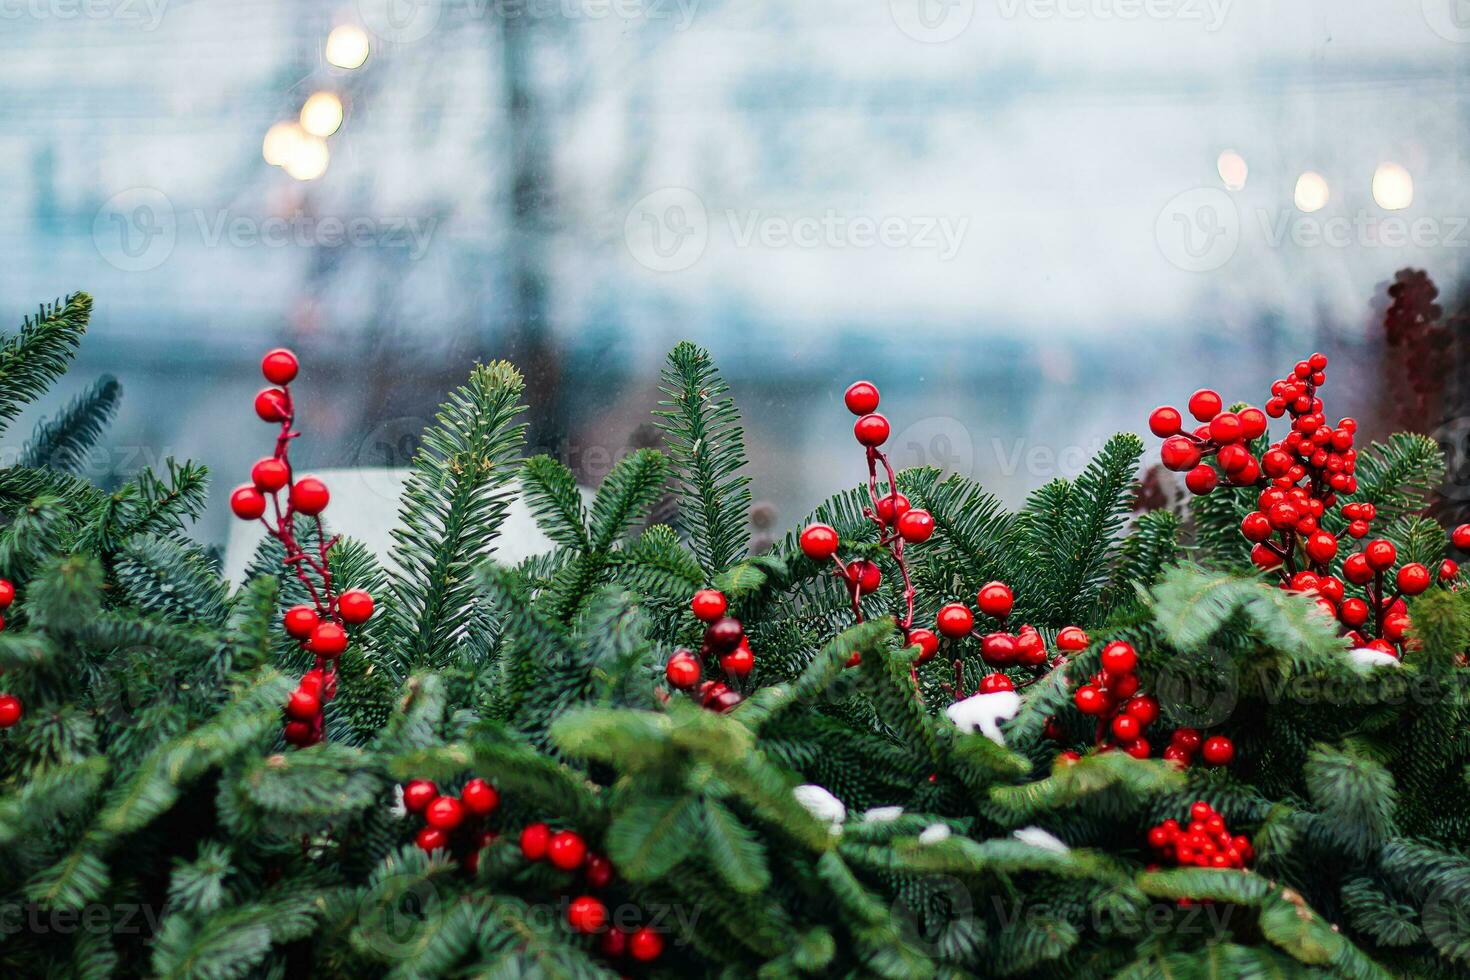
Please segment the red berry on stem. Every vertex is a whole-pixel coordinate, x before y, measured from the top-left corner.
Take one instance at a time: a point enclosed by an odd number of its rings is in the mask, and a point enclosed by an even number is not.
[[[264,377],[273,384],[280,385],[289,384],[297,376],[299,369],[299,362],[293,352],[285,348],[276,348],[266,353],[262,360],[261,367]]]
[[[353,589],[343,592],[338,599],[338,610],[344,622],[351,624],[361,624],[371,618],[374,610],[374,601],[367,591],[360,589]]]
[[[13,695],[0,695],[0,729],[8,729],[19,722],[23,713],[22,705],[19,699]]]
[[[885,524],[893,522],[896,518],[905,514],[911,509],[911,505],[907,497],[901,494],[890,493],[879,497],[876,506],[876,514]]]
[[[1004,673],[996,672],[986,675],[980,682],[978,693],[991,693],[1014,690],[1014,682]]]
[[[1191,469],[1199,463],[1201,454],[1195,443],[1183,435],[1177,435],[1166,439],[1161,448],[1161,459],[1165,467],[1173,471],[1182,472]]]
[[[799,541],[803,553],[809,558],[816,561],[826,561],[836,554],[839,544],[838,534],[830,525],[815,523],[805,528],[801,533]]]
[[[1063,628],[1057,633],[1056,644],[1059,649],[1069,652],[1074,652],[1086,649],[1090,643],[1090,639],[1085,631],[1075,626],[1068,626]]]
[[[747,647],[741,646],[719,658],[721,667],[726,673],[736,677],[745,677],[753,670],[753,652]]]
[[[933,658],[937,652],[939,643],[938,636],[932,631],[922,628],[915,628],[908,632],[905,639],[905,646],[919,646],[920,652],[915,660],[915,664],[923,664]]]
[[[1252,549],[1250,555],[1252,561],[1257,567],[1268,570],[1281,565],[1283,560],[1281,555],[1267,544],[1263,542],[1255,544]]]
[[[860,444],[872,447],[880,446],[888,439],[890,432],[890,426],[888,420],[882,415],[874,413],[865,415],[857,420],[854,426],[854,434]]]
[[[429,826],[446,831],[454,830],[463,822],[465,814],[465,807],[457,798],[441,795],[429,803],[425,811],[425,819]]]
[[[1221,412],[1223,405],[1221,397],[1218,393],[1208,389],[1200,389],[1191,396],[1188,403],[1190,413],[1200,422],[1210,422]]]
[[[1146,695],[1138,695],[1133,698],[1124,706],[1124,710],[1130,715],[1136,718],[1142,726],[1146,727],[1154,723],[1159,717],[1160,709],[1158,701],[1153,697]]]
[[[931,536],[935,528],[935,522],[931,514],[927,510],[915,509],[906,512],[897,520],[897,530],[904,540],[913,543],[923,542]]]
[[[1242,520],[1241,530],[1244,537],[1248,540],[1254,542],[1263,542],[1272,535],[1272,527],[1266,515],[1258,511],[1246,515]]]
[[[1012,591],[1004,582],[994,581],[982,586],[977,595],[977,605],[981,612],[998,619],[1004,619],[1008,617],[1013,607],[1014,599]]]
[[[1374,571],[1365,553],[1359,552],[1347,556],[1343,563],[1343,575],[1349,582],[1359,585],[1365,584],[1373,579]]]
[[[1325,564],[1331,561],[1336,554],[1338,547],[1338,541],[1335,535],[1328,532],[1319,530],[1307,536],[1305,543],[1305,549],[1308,555],[1314,563]]]
[[[960,603],[949,603],[942,607],[938,612],[936,619],[936,627],[939,633],[946,637],[954,639],[966,636],[973,630],[974,622],[973,614],[968,607]]]
[[[267,422],[277,423],[285,420],[287,416],[287,398],[284,392],[277,388],[267,388],[260,391],[254,399],[254,409],[258,417]]]
[[[1211,437],[1215,442],[1223,444],[1237,442],[1242,438],[1244,429],[1239,416],[1231,412],[1221,412],[1212,419],[1209,424]]]
[[[416,836],[416,845],[422,850],[429,852],[446,848],[449,839],[447,834],[442,830],[432,827],[423,827]]]
[[[1002,665],[1013,663],[1016,659],[1018,650],[1016,639],[1010,635],[1002,632],[994,632],[983,637],[981,643],[982,658],[988,663],[994,665]]]
[[[1267,432],[1268,422],[1266,415],[1258,408],[1251,407],[1242,410],[1238,415],[1242,428],[1242,437],[1247,440],[1254,440]]]
[[[264,514],[266,507],[266,499],[254,485],[242,485],[233,491],[230,498],[230,507],[235,516],[243,520],[254,520],[259,518]]]
[[[1136,668],[1137,662],[1136,652],[1130,644],[1124,641],[1112,641],[1105,646],[1101,654],[1101,664],[1104,671],[1111,675],[1117,676],[1130,673]]]
[[[590,896],[579,896],[569,903],[567,915],[568,922],[574,930],[584,933],[596,933],[605,926],[607,915],[606,906],[597,898]]]
[[[341,655],[348,647],[348,638],[344,629],[338,624],[331,622],[318,623],[306,645],[310,651],[328,659],[333,659]]]
[[[1181,430],[1182,424],[1182,416],[1177,409],[1166,406],[1155,409],[1149,416],[1149,424],[1150,430],[1156,437],[1165,438],[1178,434]]]
[[[634,959],[643,962],[650,962],[657,959],[663,951],[664,942],[660,934],[648,927],[643,927],[633,932],[628,940],[627,947],[630,954]]]
[[[875,563],[867,560],[860,560],[850,563],[847,567],[846,579],[850,586],[856,584],[861,594],[869,594],[877,590],[881,582],[881,570]]]
[[[543,823],[534,823],[524,828],[520,836],[520,848],[524,857],[529,860],[534,861],[542,860],[546,856],[551,835],[549,827]]]
[[[563,870],[572,870],[582,865],[587,853],[586,843],[579,834],[573,831],[559,831],[550,838],[547,849],[547,857],[553,865]]]
[[[16,594],[14,585],[8,580],[4,579],[0,579],[0,609],[8,608],[13,603]]]
[[[1410,563],[1402,566],[1399,570],[1397,576],[1397,585],[1399,590],[1406,595],[1418,595],[1428,589],[1431,583],[1430,573],[1427,567],[1419,563]]]
[[[290,695],[285,709],[288,717],[298,721],[312,721],[321,710],[321,703],[319,697],[310,691],[298,688]]]
[[[844,401],[847,409],[855,415],[863,416],[873,412],[877,409],[880,399],[880,393],[876,386],[867,381],[858,381],[849,386],[844,395]]]
[[[1114,717],[1110,727],[1113,735],[1121,741],[1131,741],[1139,736],[1141,729],[1138,719],[1128,714],[1121,714]]]
[[[1454,579],[1459,573],[1459,567],[1457,563],[1450,559],[1444,559],[1441,563],[1438,570],[1438,577],[1441,582],[1448,582]]]
[[[407,811],[415,813],[423,811],[439,794],[436,786],[431,780],[415,779],[405,785],[403,793],[404,806]]]
[[[1454,546],[1463,551],[1470,550],[1470,524],[1462,524],[1454,528],[1451,536]]]
[[[1218,475],[1212,466],[1202,463],[1190,469],[1185,478],[1186,487],[1195,495],[1206,495],[1212,492],[1218,485]]]
[[[252,468],[251,473],[252,483],[263,492],[274,492],[280,490],[289,483],[290,475],[290,468],[283,460],[272,457],[267,457],[256,462]]]
[[[305,605],[298,605],[288,609],[284,616],[284,628],[289,635],[295,638],[305,640],[311,636],[319,622],[319,618],[314,609]]]
[[[1339,618],[1345,624],[1352,627],[1362,626],[1367,620],[1370,611],[1366,602],[1358,598],[1348,598],[1343,600],[1339,609]]]
[[[1234,758],[1234,747],[1232,742],[1228,737],[1216,735],[1206,740],[1202,748],[1202,757],[1206,764],[1213,766],[1221,766],[1228,765]]]
[[[704,642],[715,654],[724,654],[736,648],[744,637],[742,624],[736,619],[726,616],[716,620],[707,627],[704,636]]]
[[[1386,539],[1379,538],[1369,542],[1365,547],[1363,552],[1369,565],[1376,571],[1382,571],[1391,567],[1396,559],[1396,547]]]
[[[290,491],[290,502],[295,509],[307,515],[316,515],[327,507],[330,497],[328,489],[322,481],[314,477],[305,477],[295,482]]]
[[[604,888],[610,883],[613,875],[613,867],[611,863],[606,857],[596,854],[588,854],[586,861],[585,873],[588,884],[595,888]]]
[[[610,959],[618,959],[626,953],[627,947],[628,934],[615,927],[604,932],[599,939],[599,950],[606,957]]]
[[[666,665],[666,678],[673,687],[685,690],[692,688],[699,681],[701,673],[701,667],[698,660],[687,650],[679,650],[673,655]]]
[[[712,622],[724,615],[728,607],[728,601],[723,593],[714,589],[702,589],[695,592],[690,602],[690,609],[696,617],[705,622]]]
[[[468,810],[475,815],[484,816],[492,812],[498,807],[499,801],[498,791],[483,778],[473,778],[466,783],[460,792],[460,799]]]
[[[1074,702],[1079,711],[1088,715],[1101,715],[1108,709],[1108,702],[1106,696],[1096,687],[1090,684],[1079,687],[1074,694]]]

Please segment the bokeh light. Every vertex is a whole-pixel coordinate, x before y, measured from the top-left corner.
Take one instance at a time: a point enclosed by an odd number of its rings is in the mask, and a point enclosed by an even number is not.
[[[1397,210],[1409,207],[1413,200],[1413,179],[1405,167],[1393,162],[1383,162],[1375,171],[1372,182],[1372,194],[1379,206],[1387,210]]]
[[[292,147],[290,154],[283,163],[283,167],[288,174],[297,180],[306,181],[317,179],[325,173],[329,162],[330,156],[326,141],[314,135],[303,134]]]
[[[274,166],[282,166],[291,155],[296,145],[304,135],[298,123],[286,121],[277,123],[269,128],[263,140],[262,153],[266,162]]]
[[[308,98],[302,108],[300,115],[301,128],[311,135],[324,138],[333,135],[340,127],[343,120],[343,108],[340,100],[334,93],[322,91],[314,94]]]
[[[1327,204],[1330,196],[1328,183],[1322,175],[1314,171],[1305,171],[1297,178],[1294,194],[1294,203],[1300,211],[1307,213],[1318,211]]]
[[[1245,188],[1248,175],[1248,165],[1242,156],[1234,150],[1225,150],[1220,153],[1217,162],[1217,171],[1226,188],[1233,191]]]
[[[339,68],[351,70],[360,67],[366,60],[370,51],[370,43],[367,35],[361,28],[354,25],[342,25],[334,29],[328,36],[325,47],[325,59],[332,65]]]

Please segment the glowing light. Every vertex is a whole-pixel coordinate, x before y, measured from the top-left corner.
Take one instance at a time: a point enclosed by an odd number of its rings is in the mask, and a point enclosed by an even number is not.
[[[303,134],[293,147],[291,152],[282,165],[288,174],[297,180],[306,181],[317,179],[325,173],[329,162],[329,152],[326,142],[317,136]]]
[[[296,145],[304,136],[300,127],[294,122],[281,122],[270,127],[263,140],[262,153],[266,162],[274,166],[282,166],[291,155]]]
[[[332,65],[339,68],[351,70],[360,67],[367,59],[370,49],[368,36],[363,30],[355,25],[343,25],[334,29],[328,36],[325,47],[325,58]]]
[[[343,120],[343,108],[339,99],[333,92],[316,92],[307,99],[301,110],[300,117],[301,128],[311,135],[324,138],[332,135],[338,130]]]
[[[1309,213],[1317,211],[1326,205],[1330,197],[1327,181],[1321,174],[1313,171],[1305,171],[1297,179],[1294,195],[1294,201],[1297,208],[1303,212]]]
[[[1375,171],[1372,182],[1372,194],[1378,205],[1386,210],[1397,210],[1409,207],[1413,200],[1413,179],[1405,167],[1393,162],[1383,162]]]
[[[1248,165],[1241,155],[1232,150],[1225,150],[1220,153],[1217,160],[1217,170],[1222,181],[1227,189],[1234,191],[1243,189],[1246,183],[1248,175]]]

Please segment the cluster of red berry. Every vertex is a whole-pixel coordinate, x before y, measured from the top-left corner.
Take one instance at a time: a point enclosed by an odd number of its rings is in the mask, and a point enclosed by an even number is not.
[[[571,899],[567,909],[567,922],[574,931],[590,935],[599,935],[599,949],[607,958],[616,960],[627,954],[641,963],[657,959],[663,951],[664,941],[659,932],[647,925],[630,931],[610,924],[607,904],[594,895],[585,894]],[[613,866],[605,856],[591,852],[581,835],[571,830],[552,831],[546,823],[533,823],[524,828],[520,836],[520,850],[528,861],[545,860],[560,870],[571,872],[581,869],[587,885],[594,890],[605,889],[613,878]]]
[[[753,670],[754,658],[742,625],[737,619],[726,615],[728,608],[728,598],[718,590],[708,588],[697,591],[691,599],[690,608],[697,619],[707,624],[699,657],[687,649],[677,649],[665,665],[665,676],[671,686],[680,690],[692,690],[698,685],[697,696],[703,706],[723,713],[732,709],[743,701],[743,695],[724,682],[711,679],[700,682],[703,671],[702,661],[717,657],[721,669],[732,679],[744,678]]]
[[[316,477],[295,478],[289,456],[290,441],[300,434],[292,430],[295,412],[289,386],[299,372],[299,363],[293,352],[282,348],[269,351],[262,360],[262,374],[273,384],[255,396],[255,413],[264,421],[280,425],[273,455],[257,461],[251,469],[251,483],[236,488],[229,501],[235,515],[244,520],[260,520],[268,534],[280,541],[285,551],[284,563],[304,585],[313,603],[291,607],[284,615],[284,629],[316,658],[287,701],[284,737],[289,744],[303,746],[317,743],[323,738],[324,705],[336,695],[336,663],[350,643],[345,626],[364,623],[373,615],[374,601],[366,591],[355,589],[336,595],[327,556],[337,538],[325,539],[320,516],[331,498],[326,485]],[[303,547],[296,538],[294,519],[298,513],[315,519],[317,534],[315,554]],[[286,490],[284,505],[279,494]]]
[[[1215,868],[1243,868],[1254,859],[1254,850],[1247,836],[1230,834],[1222,816],[1206,801],[1197,801],[1191,805],[1189,822],[1184,827],[1173,817],[1148,830],[1148,843],[1160,860],[1167,860],[1179,865]]]
[[[12,694],[0,694],[0,729],[8,729],[18,723],[23,713],[21,701]],[[0,631],[5,628],[4,610],[8,610],[14,601],[16,593],[13,583],[5,579],[0,579]]]
[[[416,835],[416,846],[427,852],[451,849],[462,865],[472,873],[478,869],[480,851],[498,836],[484,826],[484,820],[499,807],[499,794],[493,786],[482,778],[471,778],[461,789],[458,797],[441,793],[432,781],[420,779],[412,780],[403,787],[403,804],[408,813],[422,814],[425,824]]]
[[[1185,433],[1181,412],[1169,406],[1156,409],[1149,418],[1150,431],[1164,439],[1160,455],[1166,468],[1186,473],[1185,483],[1194,494],[1208,494],[1218,486],[1221,474],[1233,485],[1258,487],[1257,509],[1242,519],[1241,532],[1253,545],[1251,559],[1259,568],[1278,571],[1281,588],[1315,595],[1324,612],[1339,620],[1354,643],[1397,656],[1410,623],[1402,597],[1420,594],[1432,585],[1431,571],[1420,563],[1405,563],[1393,578],[1395,589],[1391,595],[1384,580],[1398,559],[1394,544],[1381,538],[1368,541],[1361,551],[1344,558],[1341,575],[1351,584],[1365,587],[1363,598],[1346,597],[1344,582],[1329,572],[1340,547],[1339,537],[1322,527],[1322,520],[1343,497],[1356,491],[1355,420],[1346,417],[1329,426],[1317,391],[1325,381],[1326,356],[1317,352],[1296,365],[1288,377],[1274,381],[1266,407],[1224,412],[1220,394],[1204,388],[1192,394],[1187,407],[1200,426]],[[1341,509],[1350,538],[1366,538],[1377,515],[1372,503],[1348,502]],[[1249,443],[1267,433],[1268,419],[1290,416],[1291,431],[1256,457]],[[1438,569],[1439,580],[1447,583],[1458,575],[1458,566],[1447,560]],[[1218,470],[1204,459],[1214,455]]]
[[[930,630],[912,630],[915,595],[903,552],[905,544],[925,542],[934,532],[936,522],[928,511],[914,507],[898,489],[890,458],[879,448],[890,436],[890,422],[876,411],[881,397],[876,386],[864,380],[850,385],[843,398],[848,409],[859,417],[854,426],[854,436],[865,449],[868,472],[869,503],[863,514],[878,527],[879,546],[888,550],[903,580],[905,609],[897,624],[905,631],[907,645],[921,646],[920,664],[933,656],[938,640]],[[805,556],[817,562],[833,561],[835,574],[849,594],[855,618],[862,622],[861,597],[876,591],[882,583],[881,568],[874,562],[865,558],[844,563],[838,556],[840,544],[838,532],[828,524],[814,523],[803,529],[798,541]],[[877,474],[881,464],[886,478],[886,490],[880,490]]]

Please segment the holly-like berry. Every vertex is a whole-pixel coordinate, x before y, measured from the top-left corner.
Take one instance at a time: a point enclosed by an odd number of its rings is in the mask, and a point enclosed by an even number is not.
[[[1241,531],[1246,539],[1253,542],[1263,542],[1271,536],[1273,530],[1270,521],[1264,513],[1256,511],[1246,515],[1242,520]]]
[[[1459,525],[1453,529],[1451,537],[1455,547],[1463,551],[1470,551],[1470,523]]]
[[[254,520],[259,518],[264,514],[266,507],[266,500],[262,493],[254,485],[242,485],[234,490],[230,497],[230,507],[235,516],[243,520]]]
[[[1376,571],[1383,571],[1391,567],[1396,559],[1396,548],[1390,541],[1381,538],[1368,542],[1364,549],[1363,553],[1369,565]]]
[[[1457,563],[1450,559],[1444,559],[1441,563],[1438,570],[1438,577],[1441,582],[1450,582],[1459,574],[1459,567]]]
[[[292,607],[285,612],[283,620],[285,631],[294,638],[304,640],[309,638],[312,634],[319,622],[319,617],[315,610],[305,605],[298,605]]]
[[[1212,492],[1218,485],[1218,475],[1212,466],[1202,463],[1193,467],[1186,473],[1185,480],[1186,486],[1190,492],[1196,495],[1206,495]]]
[[[483,778],[473,778],[467,782],[461,790],[460,797],[461,801],[470,812],[478,816],[484,816],[490,814],[498,807],[499,801],[498,791]]]
[[[890,426],[888,420],[880,414],[872,413],[863,416],[857,420],[854,426],[854,434],[858,442],[864,446],[873,447],[881,445],[888,439],[890,432]]]
[[[1200,450],[1193,441],[1182,435],[1174,435],[1165,440],[1161,448],[1161,461],[1167,469],[1177,472],[1191,470],[1200,462],[1201,456]]]
[[[1403,565],[1398,571],[1396,580],[1399,591],[1406,595],[1412,596],[1421,594],[1428,589],[1431,583],[1431,578],[1428,568],[1422,564],[1416,562]]]
[[[989,664],[998,666],[1015,663],[1018,651],[1016,638],[1009,634],[1002,632],[994,632],[983,637],[981,641],[981,648],[982,658]]]
[[[690,602],[691,611],[699,620],[709,623],[721,618],[725,613],[728,607],[728,600],[722,592],[714,589],[702,589],[695,592]]]
[[[816,561],[827,561],[835,555],[839,546],[839,538],[836,530],[827,524],[815,523],[802,530],[799,540],[800,546],[804,554],[809,558]]]
[[[279,491],[290,482],[290,468],[283,460],[272,457],[267,457],[256,462],[251,469],[252,484],[260,490],[267,493]]]
[[[1234,759],[1235,750],[1232,742],[1228,737],[1217,735],[1211,737],[1204,742],[1201,752],[1202,757],[1205,763],[1211,766],[1226,766]]]
[[[1307,535],[1304,546],[1309,558],[1316,564],[1327,564],[1335,557],[1338,547],[1338,541],[1335,535],[1325,531],[1319,530]]]
[[[981,612],[998,619],[1004,619],[1008,617],[1013,607],[1014,599],[1011,589],[1004,582],[994,581],[981,587],[977,595],[977,605]]]
[[[1112,720],[1110,727],[1115,737],[1121,741],[1128,742],[1138,738],[1142,729],[1138,719],[1128,714],[1117,714]]]
[[[1212,390],[1206,389],[1201,389],[1192,394],[1188,402],[1189,412],[1200,422],[1209,423],[1222,411],[1223,403],[1221,396]]]
[[[1107,644],[1103,649],[1101,655],[1101,664],[1104,671],[1110,675],[1118,676],[1130,673],[1136,668],[1137,662],[1136,650],[1126,641],[1114,641]]]
[[[709,625],[704,634],[704,641],[710,650],[718,654],[728,653],[739,645],[744,635],[741,623],[736,619],[727,616],[716,620]]]
[[[573,899],[569,905],[567,915],[569,925],[576,931],[591,934],[599,931],[606,925],[607,909],[603,902],[592,896],[583,895]]]
[[[290,695],[285,709],[288,717],[298,721],[312,721],[321,710],[321,703],[318,695],[309,690],[298,688]]]
[[[15,695],[0,695],[0,729],[9,729],[19,722],[23,714],[22,702]]]
[[[1154,410],[1149,417],[1149,424],[1150,430],[1156,437],[1165,438],[1181,433],[1182,417],[1177,409],[1165,405]]]
[[[339,656],[348,648],[348,638],[346,632],[340,625],[332,622],[322,622],[315,627],[306,646],[311,652],[328,659],[333,659]]]
[[[1359,585],[1365,584],[1373,579],[1374,571],[1366,554],[1361,551],[1350,555],[1343,561],[1343,575],[1349,582]]]
[[[1355,628],[1361,626],[1367,621],[1370,611],[1368,605],[1364,600],[1357,598],[1347,598],[1342,601],[1339,610],[1339,617],[1344,624]]]
[[[405,809],[412,813],[419,813],[426,809],[431,802],[439,796],[438,788],[431,780],[415,779],[405,785],[403,791],[403,801]]]
[[[267,380],[276,385],[286,385],[296,378],[299,370],[299,362],[293,352],[285,348],[276,348],[263,355],[261,366],[262,372]]]
[[[286,742],[291,745],[298,747],[303,747],[315,744],[316,738],[312,727],[309,723],[300,721],[291,721],[286,724],[283,735]]]
[[[1160,711],[1159,703],[1155,698],[1145,695],[1137,695],[1129,700],[1123,710],[1129,715],[1137,719],[1142,726],[1146,727],[1152,724],[1158,719]]]
[[[442,795],[430,802],[424,813],[426,822],[431,826],[446,831],[454,830],[463,822],[465,815],[465,808],[461,801],[453,797]]]
[[[1108,710],[1108,699],[1099,688],[1089,684],[1078,688],[1074,694],[1074,702],[1079,711],[1087,715],[1100,715]]]
[[[14,585],[8,580],[4,579],[0,579],[0,609],[6,609],[14,602],[16,591]]]
[[[430,826],[419,829],[414,843],[423,851],[430,852],[446,848],[450,839],[443,830]]]
[[[338,611],[342,619],[346,623],[354,625],[364,623],[370,619],[374,610],[374,601],[367,591],[360,589],[353,589],[343,592],[338,599]]]
[[[587,853],[587,847],[582,837],[574,831],[564,830],[551,835],[547,849],[547,857],[553,865],[563,870],[572,870],[582,865]]]
[[[901,517],[911,509],[911,505],[907,497],[902,494],[891,493],[878,498],[876,506],[876,515],[886,524],[893,523],[897,517]]]
[[[912,509],[901,515],[897,522],[897,531],[907,542],[916,543],[925,541],[933,534],[935,527],[935,522],[932,516],[927,510],[919,509]]]
[[[719,658],[721,667],[727,674],[741,678],[746,676],[753,670],[753,653],[747,646],[742,645]]]
[[[277,423],[284,421],[287,417],[287,398],[284,392],[277,388],[267,388],[261,390],[256,396],[254,402],[254,409],[258,417],[266,422]]]
[[[880,400],[880,393],[876,386],[867,381],[858,381],[849,386],[844,395],[844,401],[847,409],[855,415],[862,416],[876,411]]]
[[[951,603],[941,607],[936,618],[936,628],[941,635],[953,639],[961,638],[970,634],[974,625],[974,615],[968,607],[960,603]]]
[[[876,563],[864,559],[852,562],[847,566],[846,579],[850,586],[856,585],[860,594],[870,594],[878,589],[881,583],[881,570]]]
[[[1056,638],[1056,645],[1061,651],[1074,652],[1085,650],[1090,644],[1090,640],[1086,632],[1079,627],[1073,626],[1066,626],[1059,631]]]
[[[664,949],[664,941],[659,933],[648,927],[642,927],[633,932],[628,939],[627,947],[630,954],[634,959],[643,962],[650,962],[658,959]]]
[[[623,956],[627,952],[628,933],[614,927],[602,933],[599,939],[599,951],[607,958],[615,960]]]
[[[933,631],[922,628],[915,628],[908,631],[905,640],[905,646],[916,646],[920,647],[920,653],[915,659],[915,664],[924,664],[934,657],[938,650],[939,638]]]
[[[671,686],[683,690],[691,689],[700,681],[701,667],[698,660],[687,650],[678,650],[667,662],[665,671],[667,679]]]
[[[519,839],[519,844],[522,854],[527,860],[534,861],[542,860],[546,856],[551,836],[550,828],[545,823],[533,823],[523,829]]]
[[[293,508],[305,514],[313,516],[318,514],[326,508],[330,499],[329,491],[322,481],[314,477],[304,477],[292,485],[290,492],[290,501]]]
[[[586,880],[591,887],[598,888],[605,888],[611,881],[613,874],[613,866],[608,858],[594,853],[589,853],[586,860],[585,871]]]
[[[996,672],[985,675],[979,684],[978,693],[991,693],[1014,690],[1014,682],[1004,673]]]

